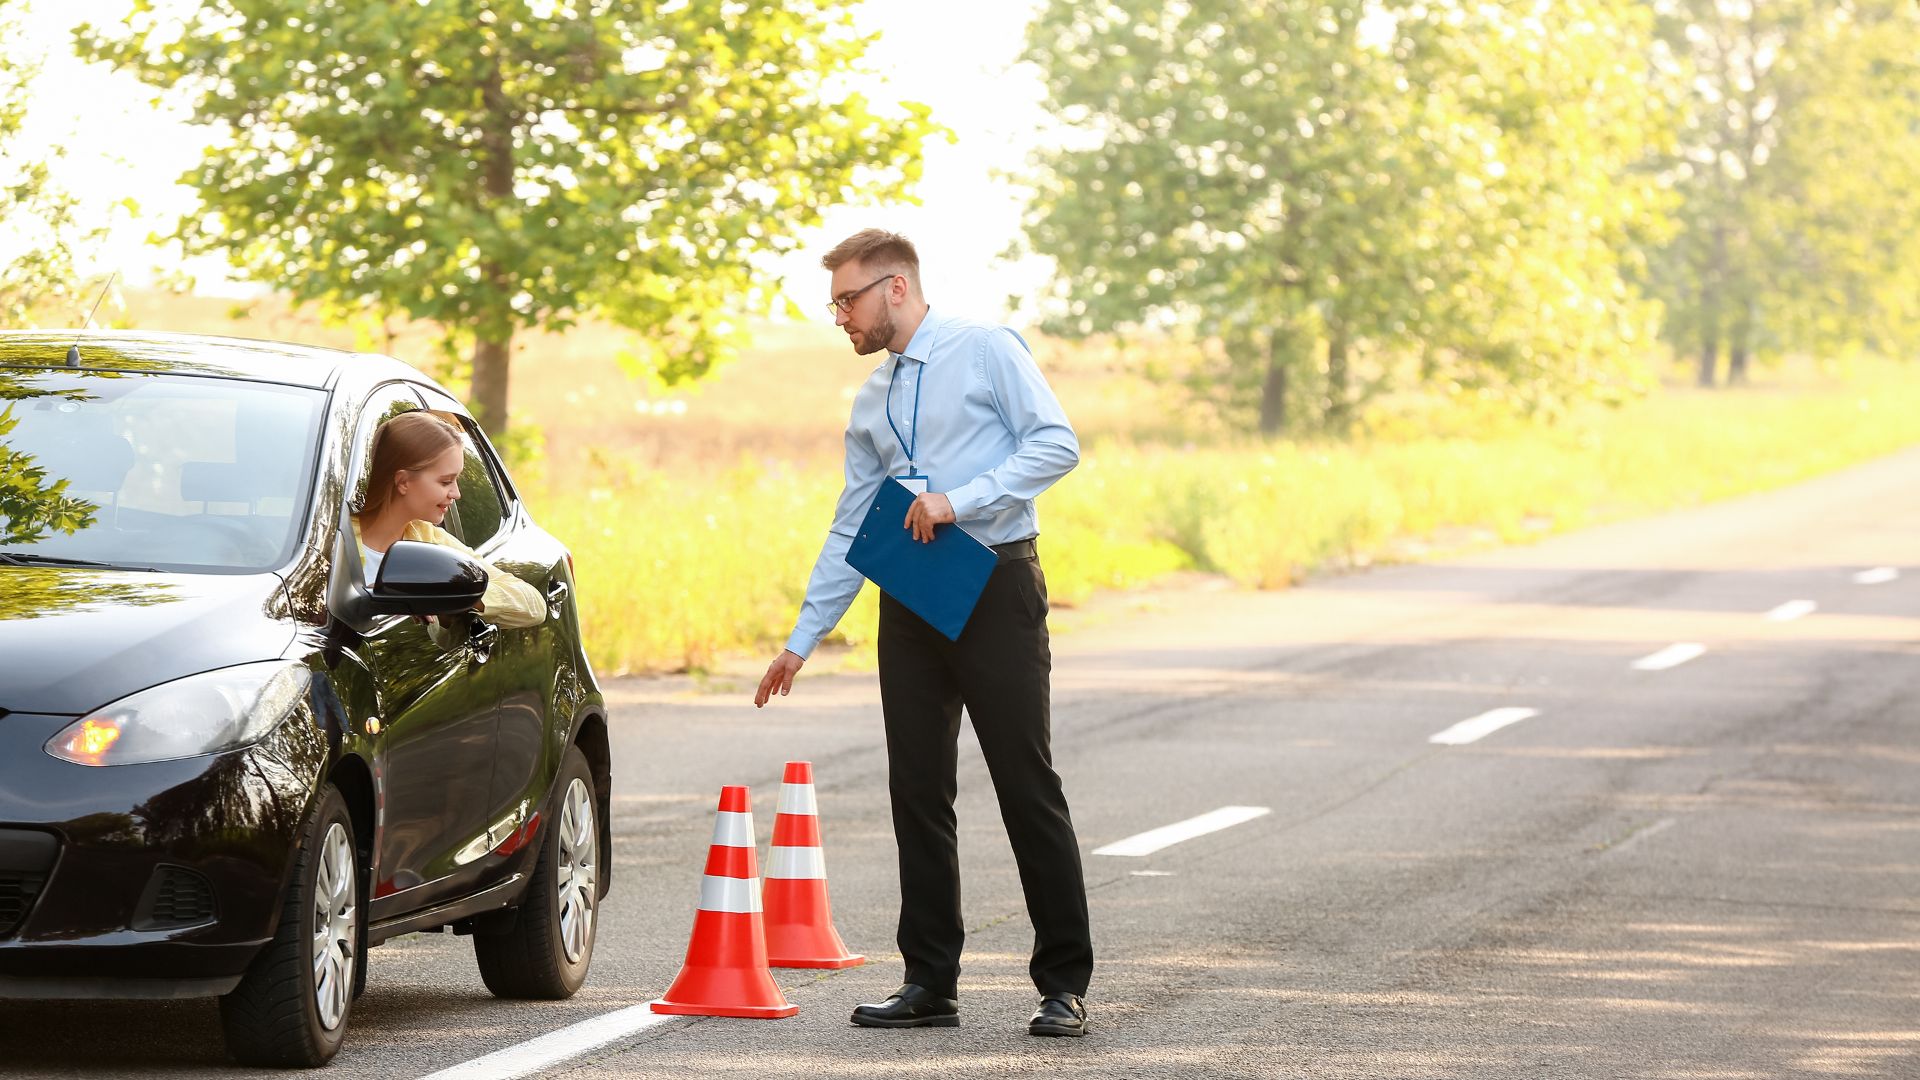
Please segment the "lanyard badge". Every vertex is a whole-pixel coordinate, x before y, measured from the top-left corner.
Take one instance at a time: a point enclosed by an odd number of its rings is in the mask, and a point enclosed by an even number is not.
[[[924,387],[925,375],[924,369],[914,387],[914,406],[911,423],[912,431],[911,441],[903,437],[894,421],[891,410],[894,385],[898,373],[907,358],[903,355],[897,361],[889,376],[889,384],[886,399],[886,415],[889,424],[908,460],[907,473],[893,477],[896,481],[917,495],[929,492],[930,478],[919,472],[915,464],[915,453],[919,433],[918,420],[921,391]]]

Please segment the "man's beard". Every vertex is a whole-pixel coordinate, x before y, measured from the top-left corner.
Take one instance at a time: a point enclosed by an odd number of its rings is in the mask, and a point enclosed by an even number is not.
[[[864,356],[887,349],[896,332],[896,328],[890,307],[883,311],[879,321],[870,329],[861,332],[861,345],[856,347],[856,355]]]

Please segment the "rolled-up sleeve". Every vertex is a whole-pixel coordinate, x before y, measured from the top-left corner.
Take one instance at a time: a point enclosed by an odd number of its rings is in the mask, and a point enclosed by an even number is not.
[[[867,436],[850,424],[845,436],[844,482],[827,538],[812,570],[798,620],[784,648],[804,658],[809,657],[821,639],[833,630],[857,596],[865,578],[845,561],[847,552],[886,469]]]
[[[976,362],[989,389],[993,407],[1018,444],[1015,452],[999,465],[946,493],[958,521],[992,516],[1036,497],[1077,466],[1080,446],[1068,418],[1030,353],[1010,329],[1000,328],[983,336]]]

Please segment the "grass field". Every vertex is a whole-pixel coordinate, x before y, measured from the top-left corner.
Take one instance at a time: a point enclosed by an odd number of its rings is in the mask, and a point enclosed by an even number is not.
[[[1038,340],[1035,351],[1083,438],[1083,465],[1040,500],[1043,558],[1055,603],[1074,605],[1098,589],[1129,588],[1182,569],[1220,573],[1247,587],[1280,588],[1320,569],[1407,558],[1436,540],[1478,535],[1513,540],[1774,487],[1920,442],[1920,369],[1863,361],[1841,375],[1804,366],[1760,374],[1754,386],[1711,393],[1675,386],[1617,411],[1592,407],[1554,426],[1462,420],[1458,412],[1374,424],[1375,434],[1348,444],[1240,441],[1213,431],[1109,351]],[[852,392],[872,368],[825,322],[761,327],[748,354],[696,387],[668,390],[629,377],[619,365],[620,335],[601,328],[523,338],[515,352],[512,406],[516,421],[538,430],[545,452],[515,468],[537,518],[573,548],[592,659],[603,672],[699,669],[741,649],[771,653],[787,635],[838,493],[840,438]],[[228,333],[383,349],[431,370],[440,362],[426,331],[409,329],[391,339],[330,328],[264,300],[233,321],[230,301],[134,296],[127,317],[142,328]],[[838,637],[870,659],[874,601],[870,588],[843,622]]]

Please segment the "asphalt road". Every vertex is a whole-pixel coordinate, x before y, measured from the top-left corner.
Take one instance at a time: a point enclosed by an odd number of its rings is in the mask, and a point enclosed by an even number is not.
[[[803,673],[793,696],[757,713],[749,703],[757,663],[716,678],[614,681],[616,889],[607,904],[590,986],[565,1004],[498,1003],[481,986],[465,939],[418,935],[378,949],[334,1077],[417,1077],[658,996],[683,956],[720,786],[751,784],[764,857],[783,760],[814,761],[836,921],[868,966],[835,973],[776,972],[799,1015],[779,1022],[676,1018],[577,1057],[542,1076],[1631,1077],[1920,1076],[1920,558],[1919,451],[1772,494],[1431,564],[1378,569],[1259,595],[1194,582],[1056,613],[1055,749],[1086,855],[1098,957],[1086,1040],[1032,1040],[1023,1028],[1036,999],[1024,971],[1031,934],[978,747],[963,745],[960,811],[969,936],[959,1029],[889,1032],[850,1028],[849,1007],[885,996],[901,977],[891,929],[898,901],[875,681],[870,673]],[[0,1072],[10,1077],[228,1075],[212,1003],[0,1003]],[[1271,814],[1136,859],[1090,854],[1099,846],[1228,805],[1269,807]],[[1432,736],[1498,708],[1537,712],[1463,745],[1434,744]]]

